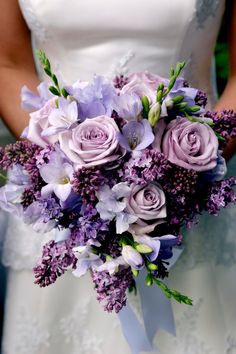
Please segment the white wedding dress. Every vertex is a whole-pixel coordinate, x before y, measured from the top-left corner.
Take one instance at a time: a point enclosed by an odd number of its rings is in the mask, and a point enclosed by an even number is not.
[[[32,32],[33,46],[44,50],[55,68],[68,83],[76,79],[90,79],[94,73],[112,75],[126,71],[126,63],[133,51],[135,55],[129,66],[131,71],[148,70],[166,77],[171,66],[179,60],[185,60],[188,64],[185,71],[186,78],[193,85],[206,91],[209,97],[209,106],[213,106],[216,99],[212,71],[212,57],[215,43],[225,5],[223,0],[119,0],[19,0],[26,21]],[[35,263],[43,245],[50,235],[38,235],[11,215],[8,229],[5,236],[3,262],[9,269],[3,347],[3,354],[129,354],[130,350],[123,336],[118,318],[115,314],[104,313],[97,301],[90,278],[86,276],[81,279],[74,278],[69,272],[59,279],[55,285],[42,289],[33,284],[32,268]],[[171,272],[170,285],[194,298],[194,307],[189,307],[173,303],[177,329],[176,338],[164,332],[158,333],[156,339],[161,354],[229,354],[236,353],[236,245],[234,230],[236,212],[234,208],[228,208],[218,219],[203,217],[199,225],[185,235],[185,250]],[[234,158],[231,162],[231,174],[236,166]],[[131,298],[132,306],[137,309],[134,299]]]

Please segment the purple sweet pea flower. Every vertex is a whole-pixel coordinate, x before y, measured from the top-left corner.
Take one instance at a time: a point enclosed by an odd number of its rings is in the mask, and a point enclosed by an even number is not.
[[[105,115],[110,117],[112,113],[113,109],[113,101],[116,94],[115,89],[111,83],[107,81],[104,77],[95,75],[92,82],[87,84],[79,85],[72,87],[66,88],[70,95],[76,98],[78,102],[78,107],[80,120],[83,120],[87,118],[93,118],[99,116]]]
[[[34,230],[35,231],[39,233],[46,233],[52,231],[56,226],[56,220],[48,220],[46,223],[44,217],[42,214],[42,205],[39,201],[34,201],[24,212],[23,217],[23,221],[27,224],[32,226]]]
[[[59,98],[58,101],[58,108],[55,108],[50,114],[48,118],[49,126],[49,127],[44,130],[43,131],[41,135],[42,136],[48,136],[57,134],[60,132],[67,130],[71,128],[75,125],[78,120],[78,109],[77,102],[75,101],[70,101],[64,98]]]
[[[97,193],[97,197],[99,201],[96,206],[97,211],[99,212],[100,216],[103,220],[111,220],[116,219],[116,230],[118,234],[120,234],[128,230],[130,224],[136,221],[137,217],[125,211],[126,205],[124,198],[129,196],[131,191],[130,187],[128,187],[126,183],[120,183],[116,185],[111,189],[106,185],[101,188]]]
[[[141,113],[143,108],[142,105],[141,100],[138,95],[132,94],[122,94],[120,95],[115,97],[114,102],[114,110],[118,113],[119,117],[121,117],[128,121],[133,120],[137,120],[139,117]]]
[[[23,210],[21,204],[21,200],[22,194],[26,188],[30,186],[29,175],[20,164],[16,164],[11,167],[8,171],[8,181],[6,185],[0,188],[0,208],[6,211],[20,215]]]
[[[139,243],[142,244],[144,244],[148,246],[152,249],[152,252],[151,253],[147,253],[146,256],[150,262],[152,262],[156,260],[159,254],[161,248],[162,242],[165,247],[168,245],[170,247],[176,244],[176,240],[177,240],[176,236],[170,235],[166,235],[159,237],[151,237],[147,235],[142,235],[144,236],[134,236],[134,240]],[[164,243],[165,240],[165,245]]]
[[[23,191],[24,193],[25,188],[24,186],[20,186],[15,184],[6,184],[6,185],[0,188],[0,209],[2,209],[8,212],[18,214],[16,215],[21,215],[23,210],[23,208],[21,204],[21,198]]]
[[[49,90],[49,83],[45,82],[42,82],[37,88],[38,94],[37,94],[30,90],[27,86],[23,86],[21,90],[21,96],[22,108],[26,110],[31,112],[32,111],[41,109],[47,101],[51,99],[53,95]]]
[[[123,245],[122,251],[121,253],[124,260],[127,264],[131,266],[131,268],[138,270],[142,269],[144,266],[144,262],[143,258],[139,252],[135,250],[132,246],[126,245],[124,247]]]
[[[43,180],[48,184],[42,188],[41,192],[44,197],[49,195],[54,192],[57,197],[63,202],[68,198],[71,192],[72,188],[70,181],[72,180],[74,171],[72,165],[67,162],[64,157],[59,151],[56,151],[51,154],[49,163],[42,165],[39,169],[40,174]]]
[[[139,151],[143,150],[149,146],[151,145],[155,138],[154,133],[153,135],[152,129],[148,120],[145,119],[140,122],[134,121],[133,121],[128,122],[124,127],[123,126],[122,133],[118,133],[118,139],[121,146],[128,151]]]

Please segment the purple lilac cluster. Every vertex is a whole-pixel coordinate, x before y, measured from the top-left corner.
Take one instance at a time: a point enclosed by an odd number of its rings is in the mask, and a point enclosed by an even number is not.
[[[206,206],[207,211],[211,214],[217,216],[222,208],[224,208],[231,204],[236,202],[236,196],[234,190],[235,185],[236,187],[236,178],[232,177],[225,180],[214,182],[209,188],[208,192],[208,196]]]
[[[73,252],[73,248],[75,244],[73,237],[68,240],[58,243],[53,240],[44,245],[42,253],[42,257],[38,264],[34,268],[35,279],[36,277],[35,283],[39,285],[40,287],[44,287],[49,285],[55,282],[57,278],[64,274],[68,268],[75,268],[77,260]]]
[[[155,149],[145,149],[139,157],[131,159],[125,163],[120,173],[121,178],[125,181],[132,183],[132,182],[144,185],[149,182],[156,181],[162,179],[168,172],[171,168],[170,164],[164,155],[159,150]]]
[[[97,300],[103,304],[104,304],[104,309],[108,312],[116,311],[114,312],[118,313],[125,305],[127,300],[126,295],[127,289],[131,286],[133,278],[132,274],[130,269],[123,269],[118,273],[111,275],[106,272],[93,272],[92,277],[97,293]]]
[[[106,232],[109,230],[107,221],[101,219],[97,211],[92,204],[86,204],[82,209],[79,217],[77,223],[77,227],[73,230],[72,234],[73,234],[76,240],[78,245],[83,245],[90,240],[94,240],[103,241],[106,237],[108,233]]]
[[[16,213],[37,231],[45,232],[56,231],[51,241],[44,246],[41,259],[34,269],[36,283],[43,287],[53,283],[70,268],[77,278],[90,271],[99,299],[104,305],[105,310],[119,312],[126,303],[126,291],[135,284],[134,275],[138,275],[141,270],[145,270],[147,286],[168,276],[167,264],[173,253],[172,248],[180,244],[182,227],[191,227],[198,215],[204,211],[217,215],[220,209],[236,202],[234,187],[236,183],[234,178],[225,179],[226,166],[221,149],[227,139],[236,135],[236,117],[234,111],[224,111],[220,114],[204,111],[207,100],[205,93],[189,86],[179,75],[184,65],[179,62],[175,70],[171,70],[170,79],[146,72],[117,77],[111,82],[97,74],[90,83],[80,81],[60,89],[59,83],[48,92],[48,85],[40,86],[39,95],[35,95],[25,87],[22,92],[24,107],[31,110],[29,125],[23,135],[29,141],[21,141],[0,149],[0,169],[9,170],[8,181],[0,190],[0,208]],[[46,73],[51,71],[45,56],[42,62]]]
[[[223,148],[226,144],[229,138],[235,138],[236,136],[236,113],[232,110],[224,110],[221,112],[209,112],[211,111],[206,112],[206,117],[211,118],[214,124],[214,131],[218,133],[223,139],[220,140],[220,146]]]

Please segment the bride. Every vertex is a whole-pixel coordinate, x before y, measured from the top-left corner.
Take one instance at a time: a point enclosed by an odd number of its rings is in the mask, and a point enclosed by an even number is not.
[[[236,109],[235,93],[236,89],[236,2],[231,10],[232,21],[230,33],[231,53],[231,74],[223,96],[216,102],[212,69],[212,56],[225,4],[225,0],[149,0],[145,2],[138,0],[49,0],[1,0],[0,21],[1,25],[0,40],[1,45],[0,62],[0,113],[11,132],[18,138],[29,119],[20,106],[19,89],[25,84],[32,89],[36,88],[39,76],[43,80],[43,74],[32,54],[32,46],[45,51],[55,69],[68,84],[78,78],[85,80],[91,79],[94,73],[113,75],[126,72],[126,65],[131,53],[135,54],[130,64],[131,71],[147,70],[167,77],[170,66],[181,60],[187,61],[185,76],[190,84],[207,92],[209,99],[209,107]],[[48,288],[40,289],[35,285],[31,269],[35,263],[43,245],[51,235],[37,235],[17,218],[10,215],[8,228],[5,236],[3,262],[9,268],[3,346],[3,354],[129,354],[130,350],[124,338],[116,315],[105,314],[98,304],[88,275],[78,280],[68,273],[54,285]],[[198,227],[185,234],[185,250],[171,272],[170,285],[194,298],[194,306],[190,308],[183,305],[173,304],[178,336],[173,337],[164,332],[158,333],[156,339],[161,354],[211,354],[236,353],[236,243],[234,239],[235,207],[223,212],[218,219],[203,217]],[[229,163],[229,174],[235,173],[236,165],[234,158]],[[229,158],[235,149],[233,141],[225,153]],[[136,309],[134,298],[130,301]]]

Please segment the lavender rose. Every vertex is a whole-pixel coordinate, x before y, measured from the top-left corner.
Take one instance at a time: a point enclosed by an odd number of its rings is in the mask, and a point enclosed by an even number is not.
[[[146,71],[147,72],[140,72],[130,75],[129,78],[128,84],[124,85],[124,86],[121,91],[121,93],[128,94],[135,94],[141,98],[143,96],[147,96],[149,99],[150,103],[152,103],[156,102],[156,92],[157,88],[161,82],[162,83],[167,84],[168,81],[161,77],[157,75],[152,74]]]
[[[191,169],[200,172],[210,170],[216,167],[217,162],[218,140],[214,132],[209,125],[201,123],[195,122],[194,123],[185,118],[178,118],[172,121],[167,127],[166,131],[164,134],[161,146],[162,151],[170,162],[184,168]]]
[[[134,185],[136,184],[131,185],[131,192],[128,198],[126,198],[126,202],[127,206],[126,209],[129,213],[134,215],[138,217],[138,221],[130,226],[131,233],[133,231],[137,235],[141,235],[149,233],[153,231],[158,224],[165,222],[166,214],[166,204],[165,195],[163,191],[158,184],[153,182],[146,185],[147,186]]]
[[[47,137],[42,136],[43,131],[49,127],[49,122],[48,118],[51,113],[56,107],[55,102],[55,98],[53,98],[46,102],[42,108],[34,112],[30,113],[30,117],[29,126],[25,129],[23,133],[23,137],[26,138],[32,142],[42,147],[44,147],[49,144],[55,143],[57,141],[57,137],[53,136]]]
[[[59,141],[61,149],[65,154],[74,164],[76,169],[83,167],[83,166],[90,167],[111,162],[119,158],[117,133],[119,132],[119,128],[113,119],[107,116],[98,116],[98,117],[87,119],[72,130],[66,131],[59,134]]]

